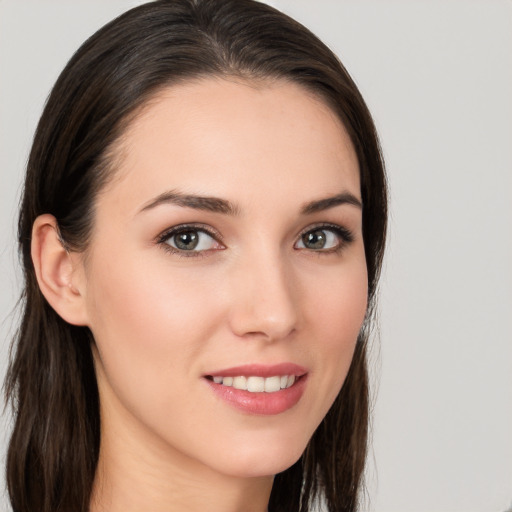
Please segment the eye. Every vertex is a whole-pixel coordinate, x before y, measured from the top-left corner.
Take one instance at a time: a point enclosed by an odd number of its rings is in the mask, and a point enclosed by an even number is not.
[[[340,226],[319,226],[302,233],[294,248],[301,249],[306,249],[314,251],[332,252],[340,249],[348,243],[353,242],[353,235],[347,230]]]
[[[159,243],[163,244],[165,248],[173,252],[177,252],[186,255],[196,255],[200,252],[224,248],[213,235],[204,228],[189,226],[179,226],[167,231],[159,237]]]

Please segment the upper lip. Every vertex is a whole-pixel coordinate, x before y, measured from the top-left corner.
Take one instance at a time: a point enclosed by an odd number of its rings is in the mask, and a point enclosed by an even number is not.
[[[249,376],[267,377],[289,375],[301,376],[307,373],[307,369],[302,366],[293,363],[285,362],[283,363],[269,365],[259,364],[249,364],[217,370],[205,374],[205,376],[219,376],[226,377]]]

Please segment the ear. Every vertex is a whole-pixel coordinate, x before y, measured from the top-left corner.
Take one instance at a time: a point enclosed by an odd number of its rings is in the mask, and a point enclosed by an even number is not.
[[[69,252],[63,245],[56,220],[52,215],[45,214],[40,216],[35,220],[32,231],[31,254],[38,283],[42,293],[55,311],[68,323],[76,325],[87,325],[87,318],[84,292],[86,287],[81,259],[79,254]]]

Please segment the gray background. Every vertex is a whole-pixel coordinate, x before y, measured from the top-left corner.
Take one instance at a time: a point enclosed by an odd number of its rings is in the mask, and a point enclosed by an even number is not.
[[[362,90],[373,113],[382,139],[391,188],[391,233],[381,291],[381,334],[372,351],[372,377],[375,393],[373,443],[368,470],[369,499],[364,509],[379,512],[502,512],[512,506],[512,210],[512,2],[502,0],[458,1],[379,0],[335,1],[277,0],[270,2],[303,22],[336,51]],[[95,30],[116,15],[141,1],[0,0],[0,379],[5,371],[9,336],[17,320],[11,313],[20,289],[20,277],[14,245],[15,217],[23,170],[35,125],[50,87],[74,50]],[[4,458],[8,418],[3,418],[0,431],[0,460]],[[8,508],[0,490],[0,511]]]

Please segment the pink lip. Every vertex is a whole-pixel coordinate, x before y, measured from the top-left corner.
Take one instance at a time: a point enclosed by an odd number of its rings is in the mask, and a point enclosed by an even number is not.
[[[279,363],[281,364],[270,365],[252,364],[213,371],[207,374],[209,376],[235,377],[240,376],[249,376],[270,377],[280,375],[291,375],[300,376],[307,373],[307,369],[301,366],[291,363]]]
[[[304,392],[307,380],[307,370],[303,367],[290,363],[285,363],[276,365],[245,365],[212,372],[209,376],[235,377],[240,376],[250,376],[269,377],[279,375],[294,375],[298,377],[295,383],[289,388],[271,393],[261,392],[257,393],[241,390],[215,383],[205,377],[205,381],[216,396],[237,409],[249,414],[262,415],[277,415],[290,409],[299,402]]]

